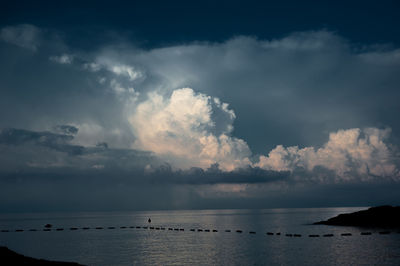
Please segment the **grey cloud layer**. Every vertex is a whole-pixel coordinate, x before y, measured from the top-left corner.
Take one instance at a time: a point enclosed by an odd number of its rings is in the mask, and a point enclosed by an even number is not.
[[[156,158],[154,154],[147,152],[129,149],[110,149],[106,143],[100,143],[94,147],[86,147],[75,145],[71,143],[78,129],[67,125],[60,125],[54,129],[63,133],[41,132],[36,132],[18,129],[4,129],[0,131],[0,146],[3,152],[1,156],[2,166],[0,175],[3,177],[8,176],[26,177],[42,175],[53,175],[53,177],[69,175],[72,179],[79,178],[122,178],[127,184],[190,184],[194,185],[226,183],[267,183],[286,179],[290,176],[287,171],[277,172],[249,167],[227,172],[220,170],[217,164],[205,169],[192,167],[187,170],[174,170],[171,166]]]
[[[104,186],[121,177],[116,183],[145,186],[160,184],[173,187],[166,194],[182,186],[195,186],[187,191],[191,197],[213,197],[220,194],[240,197],[280,192],[281,187],[315,183],[331,185],[338,183],[398,182],[399,176],[399,159],[397,147],[400,142],[399,103],[400,65],[399,48],[386,46],[359,47],[331,32],[323,31],[294,33],[281,39],[265,40],[242,36],[219,43],[196,43],[144,50],[127,43],[108,44],[95,51],[83,51],[68,47],[54,34],[31,25],[19,25],[2,28],[0,34],[0,87],[0,119],[1,137],[0,173],[12,179],[22,175],[26,182],[29,176],[72,176],[76,179],[87,177],[94,182],[96,175]],[[271,190],[274,183],[278,188],[275,192]],[[210,167],[215,163],[219,164],[217,169]]]

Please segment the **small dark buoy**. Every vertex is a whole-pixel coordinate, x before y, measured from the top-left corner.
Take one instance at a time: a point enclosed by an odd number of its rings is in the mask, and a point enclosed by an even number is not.
[[[140,226],[136,226],[136,229],[140,229],[141,227]]]
[[[21,229],[16,229],[15,232],[23,232],[25,230]]]
[[[126,226],[121,226],[120,229],[126,229]]]
[[[141,227],[144,229],[148,229],[148,227],[146,226]]]
[[[214,230],[216,229],[212,230],[212,232],[218,232],[218,230]]]
[[[331,234],[324,234],[323,237],[333,237],[335,235]]]
[[[190,229],[190,231],[194,232],[196,230],[194,229]]]
[[[63,231],[65,229],[61,228],[57,228],[56,231]]]
[[[73,231],[78,230],[78,228],[72,227],[69,229]]]
[[[148,227],[152,230],[155,228],[153,227]]]
[[[178,230],[183,231],[185,230],[182,228]]]
[[[168,230],[173,230],[173,228],[168,228]]]
[[[200,232],[204,231],[201,229],[196,230],[199,232]]]
[[[225,230],[225,232],[231,232],[231,230],[227,229],[229,230]]]
[[[48,228],[44,228],[46,229],[43,229],[43,231],[47,231],[47,232],[52,230]]]
[[[9,232],[9,230],[1,230],[1,232]]]
[[[51,228],[53,226],[51,224],[47,224],[43,227],[47,228]]]
[[[97,230],[102,230],[104,228],[102,227],[96,227]]]
[[[274,233],[270,232],[265,233],[268,235],[274,235]]]
[[[256,234],[256,232],[252,231],[250,231],[249,234]]]
[[[342,233],[341,236],[352,236],[352,234],[350,233]]]
[[[319,237],[319,235],[317,234],[313,234],[309,235],[309,237]]]
[[[277,233],[275,234],[277,235],[281,235],[281,233],[279,232]]]
[[[115,229],[115,227],[111,226],[109,227],[107,228],[109,229]]]
[[[89,230],[91,228],[89,227],[84,227],[81,229],[85,230]]]
[[[133,228],[132,229],[136,227],[134,226],[129,226],[129,228]]]
[[[242,233],[242,230],[236,230],[237,233]]]
[[[294,235],[290,234],[287,234],[284,236],[288,237],[292,237]]]
[[[361,235],[371,235],[373,233],[369,232],[361,232]]]
[[[160,228],[158,227],[154,228],[157,230],[160,230]]]
[[[174,228],[174,231],[179,231],[179,229],[178,228]]]
[[[210,230],[208,229],[203,230],[206,232],[210,232]]]
[[[379,234],[384,235],[390,234],[390,231],[383,231],[379,232]]]
[[[151,219],[149,217],[148,222],[149,223],[151,223]]]
[[[294,237],[301,237],[303,235],[299,234],[294,234]]]

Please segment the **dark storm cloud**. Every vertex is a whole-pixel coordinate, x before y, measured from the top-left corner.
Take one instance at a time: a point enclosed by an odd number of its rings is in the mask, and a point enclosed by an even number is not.
[[[58,151],[65,152],[72,155],[82,154],[83,147],[75,145],[70,145],[69,143],[73,138],[73,136],[66,134],[56,134],[49,132],[35,132],[26,130],[9,128],[0,130],[0,144],[13,145],[20,145],[29,144],[43,146]],[[73,127],[65,126],[60,127],[66,127],[70,130],[74,131],[74,128],[77,132],[77,129]]]
[[[289,176],[289,172],[275,172],[252,167],[237,169],[228,173],[220,170],[217,164],[205,170],[201,168],[192,168],[188,170],[174,170],[171,166],[156,159],[151,153],[128,149],[109,149],[107,143],[100,143],[93,147],[85,147],[71,144],[73,137],[70,132],[76,133],[79,129],[66,125],[62,125],[55,127],[66,130],[65,134],[59,134],[48,132],[38,132],[9,128],[0,131],[0,144],[7,153],[8,160],[19,161],[26,164],[24,168],[25,172],[14,175],[19,178],[23,176],[30,178],[40,173],[50,176],[64,176],[69,175],[72,179],[81,176],[88,178],[92,175],[97,177],[101,176],[105,179],[115,175],[131,184],[193,184],[244,183],[259,183],[272,182],[285,179]],[[8,166],[2,165],[0,172],[4,175],[4,169]],[[29,157],[25,157],[30,153],[27,151],[36,151]],[[22,170],[21,164],[14,171]],[[52,156],[57,156],[49,161]],[[7,171],[9,176],[11,171]],[[62,162],[66,162],[63,166]]]
[[[391,46],[355,44],[333,32],[323,30],[292,33],[277,39],[263,39],[241,36],[219,42],[198,42],[147,49],[136,47],[125,40],[106,44],[99,42],[96,49],[84,50],[66,45],[58,33],[25,24],[3,26],[0,44],[0,88],[0,156],[1,208],[5,210],[37,208],[60,209],[98,209],[222,207],[270,207],[289,204],[311,205],[312,198],[319,199],[326,195],[335,198],[331,203],[362,202],[351,198],[355,195],[365,196],[377,186],[383,198],[397,202],[399,197],[388,188],[397,187],[399,163],[397,145],[399,139],[400,125],[398,120],[400,72],[399,48]],[[35,29],[35,34],[27,34],[28,29]],[[38,31],[40,38],[33,38]],[[143,143],[140,151],[137,143]]]

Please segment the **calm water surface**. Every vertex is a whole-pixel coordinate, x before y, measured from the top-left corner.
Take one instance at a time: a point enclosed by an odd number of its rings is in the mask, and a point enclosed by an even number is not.
[[[4,245],[24,255],[52,260],[73,261],[88,265],[205,265],[209,264],[228,265],[400,265],[400,234],[395,230],[386,236],[377,233],[383,230],[317,225],[310,225],[316,221],[323,220],[339,214],[366,208],[352,208],[281,209],[243,210],[163,211],[141,212],[71,213],[25,214],[0,214],[0,229],[11,231],[0,233],[0,245]],[[129,228],[137,226],[165,227],[165,230]],[[43,226],[48,223],[54,225],[51,232],[43,232]],[[303,237],[287,237],[286,234],[301,234]],[[319,234],[321,237],[309,238],[309,234]],[[322,237],[323,234],[334,234],[334,237]],[[167,230],[169,228],[184,229],[184,231]],[[368,230],[372,235],[359,235]],[[150,226],[146,221],[149,217],[153,220]],[[342,233],[351,233],[353,236],[341,236]],[[23,228],[25,232],[11,232]],[[82,230],[83,227],[90,227],[90,230]],[[105,228],[101,230],[94,228],[99,226]],[[71,231],[72,226],[80,229]],[[55,228],[65,228],[56,232]],[[29,229],[39,229],[32,233]],[[265,235],[272,231],[274,235]],[[204,229],[199,233],[197,229]],[[236,230],[243,230],[238,234]],[[248,233],[254,230],[255,234]]]

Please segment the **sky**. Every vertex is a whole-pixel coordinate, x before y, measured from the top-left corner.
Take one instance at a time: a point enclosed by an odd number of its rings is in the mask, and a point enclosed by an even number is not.
[[[127,3],[122,1],[10,1],[1,7],[0,18],[0,212],[52,211],[74,211],[307,207],[400,205],[400,102],[400,5],[395,1],[352,1],[348,3],[332,1],[152,1]]]

